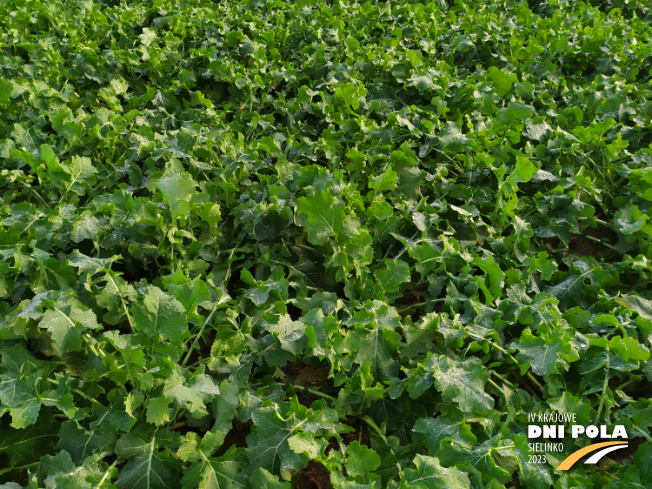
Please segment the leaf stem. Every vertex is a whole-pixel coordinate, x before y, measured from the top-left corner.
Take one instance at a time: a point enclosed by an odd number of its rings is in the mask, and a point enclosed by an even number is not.
[[[121,292],[110,272],[111,271],[107,271],[106,275],[111,281],[116,289],[117,292],[120,298],[123,309],[130,325],[133,331],[134,329],[134,332],[136,328],[134,326],[133,320],[130,315],[126,306],[126,302],[125,302]]]
[[[292,389],[297,389],[328,399],[332,401],[338,400],[334,397],[328,394],[322,392],[316,389],[313,389],[305,386],[297,385],[292,385]]]
[[[209,315],[204,321],[200,329],[186,355],[181,365],[184,368],[189,359],[194,349],[205,329],[207,325],[210,321],[212,319],[213,315],[217,309],[217,304],[213,309]]]
[[[495,376],[511,387],[513,387],[513,383],[508,380],[498,373],[492,370],[491,372],[490,370],[490,374]]]
[[[493,447],[493,449],[498,450],[514,448],[517,447],[513,444],[511,445],[506,445],[497,447]]]
[[[488,381],[487,382],[497,390],[502,393],[502,389],[490,378],[486,380]]]
[[[46,207],[50,209],[51,207],[45,199],[30,185],[29,185],[21,180],[15,180],[17,181],[29,189]]]
[[[468,335],[473,337],[479,339],[486,341],[492,346],[505,355],[513,363],[518,366],[520,365],[517,359],[510,353],[502,347],[493,341],[470,332],[467,330],[465,330]],[[540,382],[528,371],[526,374],[527,378],[535,384],[539,389],[542,394],[544,389]]]
[[[90,397],[82,391],[78,389],[75,389],[72,391],[78,394],[87,400],[93,403],[102,404],[98,401]]]
[[[590,240],[600,244],[606,247],[619,254],[621,253],[619,250],[612,245],[606,242],[589,235],[585,235],[586,238]]]
[[[384,443],[387,444],[387,439],[385,435],[372,418],[368,415],[365,415],[360,418],[364,421],[380,436]],[[400,462],[397,461],[396,464],[399,470],[399,474],[403,472]],[[393,454],[393,449],[392,452]]]
[[[105,472],[102,478],[98,484],[97,485],[98,488],[101,488],[104,482],[112,469],[117,465],[118,459],[117,459],[113,461],[113,462],[108,468]]]
[[[609,348],[607,345],[607,363],[605,371],[605,376],[602,389],[602,395],[600,396],[600,400],[596,416],[596,425],[599,422],[602,412],[604,405],[605,397],[605,393],[608,387],[609,374],[610,364],[610,359]]]
[[[419,307],[427,305],[430,302],[434,302],[432,301],[424,301],[426,302],[422,302],[410,305],[398,310],[398,313],[401,314],[403,313]]]
[[[368,415],[364,415],[360,418],[364,421],[378,434],[385,443],[387,442],[387,439],[385,435],[372,418]]]

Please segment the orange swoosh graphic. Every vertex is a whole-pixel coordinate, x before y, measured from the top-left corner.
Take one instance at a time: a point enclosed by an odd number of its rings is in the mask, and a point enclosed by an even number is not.
[[[625,445],[628,443],[625,441],[614,441],[612,442],[605,442],[594,444],[588,446],[578,450],[570,455],[558,466],[556,470],[567,470],[571,468],[577,461],[585,455],[601,448],[614,445]]]

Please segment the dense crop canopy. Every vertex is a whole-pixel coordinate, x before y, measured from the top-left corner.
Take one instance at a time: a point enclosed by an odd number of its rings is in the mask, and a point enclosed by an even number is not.
[[[0,0],[0,415],[0,488],[230,489],[311,487],[345,489],[648,487],[652,484],[652,362],[649,351],[652,340],[652,87],[652,10],[647,1],[605,0],[377,2],[105,0],[66,1]],[[568,454],[586,445],[586,439],[565,439],[563,453],[548,451],[546,463],[531,463],[527,434],[528,413],[575,413],[578,424],[624,425],[631,444],[595,465],[579,464],[565,473],[554,469]]]

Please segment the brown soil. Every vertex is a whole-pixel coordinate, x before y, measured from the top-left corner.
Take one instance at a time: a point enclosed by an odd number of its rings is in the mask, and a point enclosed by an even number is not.
[[[595,228],[587,227],[582,229],[580,234],[574,234],[570,236],[569,252],[582,256],[593,257],[598,260],[603,257],[615,254],[615,252],[602,244],[586,237],[588,236],[611,244],[617,240],[615,234],[610,230],[604,227]]]
[[[369,445],[370,441],[369,433],[367,427],[364,422],[360,419],[348,417],[347,418],[345,423],[355,429],[355,431],[347,433],[342,434],[342,441],[347,445],[355,440],[364,445]]]
[[[289,381],[296,385],[307,387],[320,386],[325,386],[332,387],[332,381],[329,377],[330,367],[322,367],[316,368],[300,363],[292,362],[283,367],[280,368],[286,376],[281,381]]]
[[[314,461],[310,461],[307,467],[299,472],[298,482],[296,488],[299,489],[332,489],[329,472],[327,468],[322,464]]]
[[[425,285],[422,285],[414,289],[406,291],[404,295],[396,300],[393,305],[398,310],[400,315],[404,318],[409,315],[414,323],[416,322],[427,313],[424,306],[421,303],[425,302],[428,293]]]

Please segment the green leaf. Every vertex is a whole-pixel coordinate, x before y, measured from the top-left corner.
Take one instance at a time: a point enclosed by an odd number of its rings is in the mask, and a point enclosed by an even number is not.
[[[642,317],[646,319],[652,320],[652,301],[649,300],[634,294],[624,294],[614,300],[627,309],[637,312]]]
[[[67,303],[59,303],[45,312],[39,323],[39,327],[47,329],[55,343],[56,352],[60,356],[67,351],[80,351],[82,347],[82,341],[81,336],[86,329],[94,329],[99,327],[95,314],[92,310],[82,309],[82,306],[75,301],[71,301]]]
[[[288,440],[307,421],[299,417],[293,412],[287,413],[285,418],[273,407],[259,408],[253,414],[254,425],[251,432],[247,437],[247,443],[250,448],[250,462],[261,468],[265,468],[271,471],[288,470],[299,470],[307,464],[307,458],[304,454],[294,452],[288,444]]]
[[[415,434],[413,437],[414,442],[426,446],[430,454],[434,455],[440,448],[442,441],[449,439],[453,440],[457,444],[471,448],[477,440],[471,430],[471,426],[467,423],[462,413],[458,411],[453,411],[444,416],[439,416],[435,418],[421,418],[416,421],[412,430]]]
[[[471,449],[448,442],[437,453],[438,457],[445,466],[455,466],[459,469],[483,479],[487,482],[494,479],[503,484],[505,484],[512,480],[512,475],[497,463],[494,457],[509,458],[513,462],[511,470],[516,469],[516,453],[511,442],[505,442],[501,447],[500,442],[500,437],[496,436]]]
[[[515,167],[513,171],[509,176],[506,181],[506,182],[515,187],[518,183],[525,182],[529,182],[537,171],[537,168],[529,159],[522,157],[517,158]]]
[[[80,196],[84,196],[96,180],[92,177],[99,171],[92,165],[90,158],[81,156],[73,156],[69,163],[62,163],[61,166],[70,174],[70,179],[67,184],[67,191],[71,191]]]
[[[114,485],[119,489],[169,489],[178,488],[179,480],[172,468],[171,464],[159,451],[156,436],[152,436],[151,440],[147,442],[137,435],[125,432],[116,443],[115,452],[122,460],[128,460],[127,464],[121,469],[120,474]]]
[[[232,446],[223,456],[215,458],[211,454],[199,449],[200,458],[184,470],[184,474],[181,481],[183,489],[243,489],[248,487],[243,473],[246,458],[242,452],[242,450]]]
[[[304,216],[297,224],[307,227],[308,238],[311,243],[317,245],[322,245],[332,238],[339,240],[350,237],[356,234],[356,229],[359,224],[347,211],[345,204],[338,198],[324,191],[320,191],[313,195],[297,199],[297,213]]]
[[[11,81],[3,78],[0,81],[0,103],[4,103],[9,102],[13,91],[13,85]]]
[[[200,279],[196,279],[180,284],[172,284],[168,285],[167,290],[170,294],[180,301],[184,308],[190,320],[196,324],[203,322],[203,317],[198,312],[198,306],[209,308],[212,297],[210,289],[204,281]],[[220,296],[220,302],[224,299]]]
[[[3,423],[0,430],[0,451],[4,457],[8,457],[9,467],[20,467],[28,464],[39,458],[43,455],[50,454],[55,452],[55,445],[59,438],[59,432],[60,426],[43,418],[41,421],[25,429],[10,429],[9,423]]]
[[[74,222],[72,228],[71,237],[74,242],[78,243],[86,239],[93,240],[99,239],[98,238],[102,228],[100,220],[94,217],[90,211],[84,211]]]
[[[533,107],[528,105],[516,102],[510,102],[507,107],[501,108],[498,112],[492,126],[495,131],[506,132],[511,129],[512,130],[518,129],[520,131],[523,125],[523,122],[534,115],[535,111]]]
[[[501,297],[504,285],[505,275],[504,273],[491,256],[485,257],[483,260],[476,256],[473,260],[473,264],[479,267],[488,276],[490,284],[490,290],[492,297],[487,302],[492,302]]]
[[[579,353],[576,348],[572,343],[569,335],[556,330],[549,334],[544,334],[538,337],[533,336],[529,329],[525,329],[521,335],[519,344],[515,346],[521,351],[517,354],[517,358],[521,359],[530,364],[532,369],[537,375],[546,376],[560,371],[560,367],[568,371],[569,363],[579,359]]]
[[[5,1],[0,43],[0,485],[71,489],[137,487],[232,488],[330,486],[336,489],[419,487],[602,489],[652,486],[647,461],[651,422],[652,340],[652,111],[650,2],[624,1],[473,2],[469,0],[377,2],[244,1],[45,2]],[[526,413],[574,413],[582,424],[622,424],[639,447],[633,460],[624,452],[564,473],[554,471],[563,454],[547,452],[548,464],[531,464]],[[581,447],[583,440],[565,440],[566,453]]]
[[[4,226],[9,226],[17,228],[20,232],[25,232],[35,224],[42,217],[35,205],[24,202],[12,205],[10,211],[10,215],[3,220],[2,222]]]
[[[146,333],[150,337],[159,337],[176,345],[180,345],[187,331],[188,327],[183,306],[179,301],[155,286],[147,286],[143,299],[133,306],[130,311],[134,321],[134,327],[137,331]]]
[[[535,123],[527,122],[527,128],[526,133],[529,138],[537,141],[541,141],[553,130],[547,122]]]
[[[442,130],[439,140],[440,144],[443,148],[458,149],[467,142],[467,137],[460,130],[454,122],[447,122]]]
[[[595,297],[595,292],[608,286],[615,280],[614,276],[606,271],[592,259],[584,259],[580,260],[573,260],[568,273],[561,281],[554,285],[545,287],[545,291],[550,293],[559,299],[559,303],[560,309],[564,310],[568,308],[572,305],[576,305],[582,307],[586,307],[591,299]]]
[[[169,409],[170,401],[165,397],[156,397],[150,399],[147,404],[146,413],[146,422],[161,426],[170,421],[170,414]]]
[[[368,364],[370,372],[377,381],[393,379],[398,373],[398,363],[395,356],[399,348],[399,344],[400,336],[397,332],[375,326],[371,329],[360,327],[349,333],[345,340],[345,345],[352,351],[356,352],[354,357],[357,364],[362,365]]]
[[[465,489],[471,487],[470,481],[467,475],[461,471],[455,468],[445,468],[440,464],[439,459],[417,454],[414,459],[415,469],[409,468],[405,470],[405,474],[402,478],[398,486],[401,489]]]
[[[371,177],[368,186],[372,189],[377,193],[394,190],[397,186],[398,182],[398,175],[390,166],[382,173],[378,175]]]
[[[363,87],[359,87],[352,83],[348,82],[338,84],[338,87],[335,93],[335,95],[340,97],[349,105],[356,111],[360,106],[359,98],[363,98],[366,93],[366,91]]]
[[[137,37],[139,37],[141,42],[144,46],[148,46],[152,44],[152,42],[156,39],[157,35],[155,30],[150,29],[146,27],[147,28],[144,28],[142,33]]]
[[[214,416],[214,424],[210,432],[220,444],[232,429],[232,425],[239,403],[240,386],[226,379],[219,385],[220,393],[214,400],[213,408]]]
[[[637,206],[630,206],[626,209],[622,209],[617,212],[613,222],[619,231],[624,235],[630,235],[643,229],[643,227],[646,223],[648,218],[645,214],[641,212]]]
[[[68,256],[68,263],[73,267],[78,268],[82,271],[90,275],[94,275],[96,273],[109,268],[114,259],[120,257],[106,258],[94,258],[83,254],[76,249]]]
[[[429,355],[429,359],[425,366],[426,370],[431,372],[434,379],[435,387],[442,393],[444,400],[456,402],[462,411],[473,413],[485,413],[494,407],[494,399],[484,391],[484,386],[487,376],[478,358],[474,357],[464,361],[459,361],[443,355]]]
[[[35,254],[38,267],[34,277],[30,288],[36,295],[51,290],[67,291],[71,289],[73,284],[77,284],[78,278],[74,270],[65,263],[54,258],[46,254],[42,255]]]
[[[21,429],[36,423],[41,405],[38,393],[41,389],[42,378],[47,378],[47,371],[41,371],[42,363],[32,357],[22,345],[16,345],[3,351],[1,363],[2,367],[2,372],[0,376],[0,401],[4,407],[8,408],[12,418],[11,426],[16,429]]]
[[[517,435],[514,437],[515,451],[519,466],[519,479],[525,485],[534,489],[549,489],[553,484],[553,468],[546,464],[535,464],[531,463],[531,451],[528,446],[529,441],[526,435]],[[559,411],[562,412],[575,412],[573,411]]]
[[[652,442],[646,441],[638,447],[634,455],[634,462],[633,466],[637,468],[641,483],[648,483],[652,482]]]
[[[650,350],[636,339],[629,337],[614,336],[609,340],[605,337],[598,337],[592,334],[589,340],[589,350],[582,357],[580,365],[580,373],[585,374],[589,373],[604,367],[618,371],[629,371],[636,370],[639,366],[639,362],[648,360],[650,357]]]
[[[326,439],[331,437],[335,433],[340,431],[337,412],[329,409],[308,409],[298,403],[295,398],[288,404],[262,407],[252,412],[253,426],[250,433],[247,437],[247,444],[250,449],[249,454],[249,463],[255,467],[264,468],[272,472],[294,470],[298,470],[306,466],[308,461],[307,453],[303,449],[297,453],[290,447],[289,438],[301,433],[303,440],[302,445],[308,442],[318,442],[325,448],[327,444]]]
[[[399,291],[399,286],[403,283],[409,282],[411,278],[408,265],[404,262],[400,260],[389,260],[385,262],[385,268],[374,271],[374,275],[376,279],[379,290],[391,293]]]
[[[559,398],[553,399],[547,401],[551,408],[560,413],[574,413],[576,416],[577,424],[589,425],[592,421],[591,417],[592,411],[589,403],[579,397],[565,391]]]
[[[486,76],[493,82],[496,93],[502,96],[506,94],[511,90],[513,83],[518,81],[515,75],[506,72],[494,66],[487,69]]]
[[[165,203],[169,203],[173,219],[182,216],[188,215],[189,211],[189,202],[191,197],[195,191],[195,185],[191,178],[181,174],[177,174],[160,178],[156,185],[160,190],[163,195]]]
[[[89,456],[96,452],[109,453],[113,451],[114,444],[117,437],[116,427],[108,423],[102,423],[88,431],[80,427],[78,423],[72,420],[68,420],[63,423],[59,432],[60,437],[57,447],[66,450],[70,455],[75,464],[80,465]]]
[[[381,464],[381,458],[373,449],[361,444],[357,441],[354,441],[347,446],[345,465],[348,475],[357,481],[362,483],[375,482],[379,482],[379,476],[373,473]]]
[[[49,173],[53,176],[53,180],[58,178],[53,175],[59,173],[64,173],[64,169],[60,165],[59,161],[53,149],[49,144],[43,144],[40,146],[41,158],[46,164],[48,168]]]
[[[305,334],[306,325],[300,321],[292,321],[289,315],[285,314],[278,317],[278,320],[273,322],[266,322],[266,329],[273,334],[280,344],[282,349],[296,355],[303,351],[307,343],[307,338]]]
[[[273,475],[263,468],[256,468],[252,473],[250,479],[252,486],[257,488],[264,489],[291,489],[291,484],[288,482],[281,482],[277,477]]]
[[[214,396],[219,394],[219,388],[211,377],[205,374],[199,373],[195,373],[188,378],[185,374],[186,372],[176,364],[175,368],[165,382],[164,386],[163,395],[170,400],[187,409],[192,413],[207,414],[205,404],[211,400]]]

